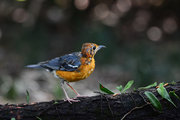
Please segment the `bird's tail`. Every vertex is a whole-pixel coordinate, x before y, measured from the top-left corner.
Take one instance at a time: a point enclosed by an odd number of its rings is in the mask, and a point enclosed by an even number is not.
[[[28,65],[24,67],[31,68],[38,68],[36,69],[41,68],[43,68],[38,64],[34,64],[32,65]]]

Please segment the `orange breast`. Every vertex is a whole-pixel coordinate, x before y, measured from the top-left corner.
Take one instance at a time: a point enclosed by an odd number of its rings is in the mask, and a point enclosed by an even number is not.
[[[94,71],[95,65],[95,61],[93,57],[92,60],[90,63],[91,64],[86,64],[84,59],[81,59],[81,61],[82,65],[79,67],[77,71],[70,72],[68,71],[56,71],[56,74],[61,78],[67,81],[72,82],[73,82],[85,79]]]

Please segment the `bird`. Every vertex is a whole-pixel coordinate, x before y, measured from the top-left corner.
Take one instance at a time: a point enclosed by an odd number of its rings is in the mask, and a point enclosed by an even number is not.
[[[45,69],[50,72],[54,74],[55,77],[60,79],[60,85],[65,95],[66,99],[69,103],[75,102],[79,102],[79,100],[75,99],[71,99],[68,95],[64,87],[64,83],[65,83],[73,90],[76,95],[76,99],[77,98],[82,96],[68,83],[72,82],[76,82],[80,80],[83,80],[89,77],[94,70],[95,68],[95,61],[94,57],[97,52],[98,51],[102,48],[103,48],[107,47],[103,45],[98,45],[94,43],[84,43],[82,46],[81,51],[63,55],[64,56],[57,57],[53,59],[41,62],[40,62],[36,64],[27,65],[26,67],[29,68],[42,69],[40,68]]]

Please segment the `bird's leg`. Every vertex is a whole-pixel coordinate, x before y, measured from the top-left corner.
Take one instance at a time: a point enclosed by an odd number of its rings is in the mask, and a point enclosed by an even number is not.
[[[80,95],[68,82],[67,81],[66,83],[74,92],[77,96],[81,96]]]
[[[60,84],[66,97],[66,100],[70,103],[72,104],[72,102],[79,102],[79,100],[75,100],[68,97],[70,96],[68,96],[66,91],[64,87],[63,88],[64,82],[64,80],[62,80]]]
[[[74,91],[74,92],[77,96],[75,97],[88,97],[86,96],[80,95],[68,82],[65,83]]]

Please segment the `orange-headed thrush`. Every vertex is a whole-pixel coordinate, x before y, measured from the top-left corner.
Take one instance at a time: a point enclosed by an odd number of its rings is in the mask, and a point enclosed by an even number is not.
[[[61,80],[60,84],[63,90],[66,97],[67,101],[72,102],[76,102],[80,100],[78,100],[70,99],[67,94],[63,86],[65,81],[68,86],[74,91],[78,98],[81,95],[74,89],[70,86],[69,82],[74,82],[85,79],[90,76],[90,74],[94,71],[95,67],[95,61],[94,57],[97,51],[106,46],[102,45],[98,45],[93,43],[84,43],[82,46],[81,52],[74,52],[70,54],[67,54],[63,56],[57,57],[53,59],[47,61],[41,62],[37,64],[32,65],[28,65],[25,67],[32,68],[43,68],[53,73],[54,73],[55,77],[60,78]]]

